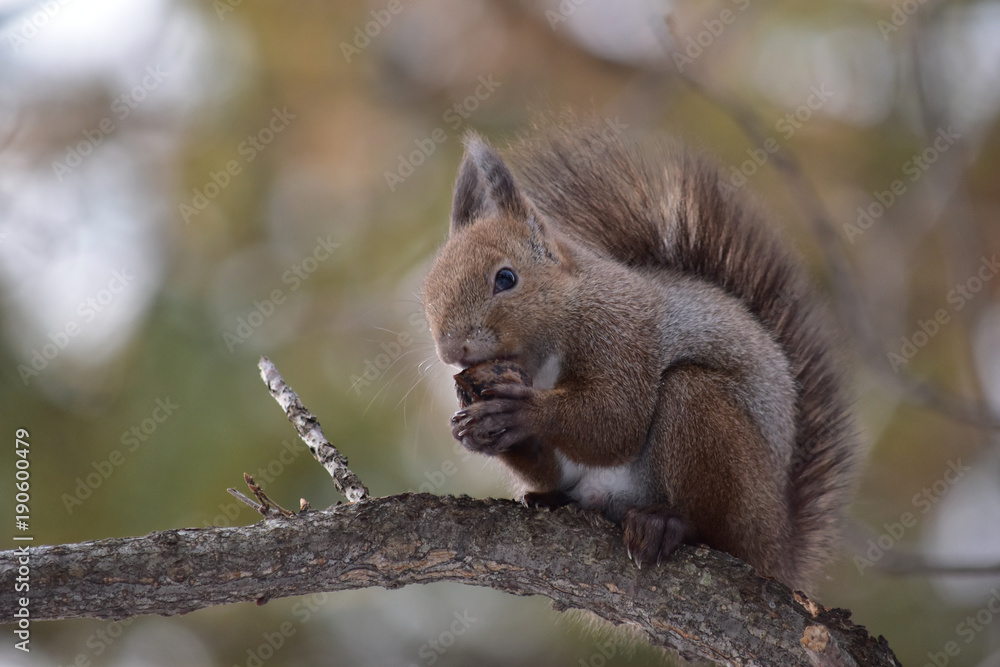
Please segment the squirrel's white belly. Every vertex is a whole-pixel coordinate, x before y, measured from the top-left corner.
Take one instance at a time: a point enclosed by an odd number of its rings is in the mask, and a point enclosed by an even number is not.
[[[560,452],[556,451],[555,455],[560,469],[560,489],[586,509],[604,509],[613,500],[627,502],[641,495],[633,466],[627,464],[611,467],[600,467],[590,466],[570,461]]]

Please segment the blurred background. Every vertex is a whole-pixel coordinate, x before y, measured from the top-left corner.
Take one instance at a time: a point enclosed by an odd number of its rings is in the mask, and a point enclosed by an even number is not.
[[[927,574],[926,565],[979,566],[1000,562],[1000,455],[989,411],[1000,412],[1000,132],[1000,3],[901,0],[795,3],[568,0],[531,3],[495,0],[304,0],[297,2],[222,0],[0,0],[0,418],[8,444],[19,427],[31,433],[31,530],[38,544],[74,542],[174,528],[250,524],[260,518],[225,493],[250,471],[276,501],[295,508],[301,496],[320,509],[338,500],[326,472],[312,460],[259,380],[256,358],[268,354],[376,496],[408,491],[508,496],[500,471],[453,446],[446,419],[456,406],[448,371],[436,359],[417,303],[421,279],[446,232],[451,189],[466,129],[481,131],[501,145],[530,126],[533,113],[573,106],[635,136],[668,132],[715,157],[733,187],[754,194],[802,257],[831,308],[870,452],[843,552],[821,588],[820,602],[853,609],[855,620],[887,638],[904,664],[1000,665],[1000,576]],[[30,656],[0,645],[0,664],[191,665],[327,664],[404,665],[659,665],[660,653],[552,611],[547,602],[452,584],[392,590],[369,590],[209,609],[178,618],[145,617],[121,624],[89,620],[34,624]],[[13,447],[5,448],[0,515],[13,516]]]

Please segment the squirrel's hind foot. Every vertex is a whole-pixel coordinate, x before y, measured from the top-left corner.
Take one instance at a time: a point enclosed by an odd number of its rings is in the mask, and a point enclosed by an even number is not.
[[[647,564],[659,564],[662,558],[671,554],[681,543],[690,538],[692,531],[692,526],[688,520],[666,505],[658,504],[645,506],[633,506],[627,509],[622,519],[625,545],[629,556],[639,568]]]

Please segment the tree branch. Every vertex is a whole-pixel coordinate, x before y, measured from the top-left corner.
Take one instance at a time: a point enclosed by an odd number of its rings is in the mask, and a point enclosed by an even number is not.
[[[849,611],[826,609],[775,581],[761,578],[739,560],[707,548],[683,547],[658,568],[636,569],[622,546],[620,529],[598,514],[571,507],[552,512],[529,509],[514,501],[410,494],[372,500],[341,454],[324,439],[320,425],[265,357],[260,360],[261,375],[293,425],[353,504],[271,518],[246,527],[169,530],[144,536],[0,552],[0,622],[14,622],[16,609],[29,608],[31,621],[84,617],[125,618],[146,614],[174,615],[219,605],[376,586],[393,589],[415,583],[446,581],[489,587],[517,595],[541,594],[550,598],[556,610],[584,609],[616,625],[627,624],[644,632],[653,644],[693,659],[708,659],[725,665],[804,664],[823,666],[899,664],[883,638],[873,639],[863,627],[851,624]],[[19,577],[29,577],[31,599],[25,601],[14,587]],[[267,501],[246,476],[264,511]]]
[[[614,624],[627,624],[644,632],[653,644],[678,651],[683,657],[709,659],[724,664],[896,665],[895,658],[882,637],[877,640],[849,621],[849,611],[824,609],[775,581],[759,578],[743,562],[706,548],[684,547],[658,567],[639,571],[626,557],[619,529],[598,514],[568,507],[555,512],[530,510],[513,501],[406,494],[259,522],[246,527],[169,530],[145,536],[30,549],[30,614],[33,621],[81,617],[125,618],[143,614],[173,615],[221,604],[251,601],[261,604],[273,598],[377,586],[396,588],[410,584],[448,581],[488,587],[518,595],[540,594],[552,598],[555,609],[585,609]],[[0,622],[13,622],[18,551],[0,552]]]
[[[269,391],[281,407],[301,438],[309,448],[314,458],[324,466],[331,476],[337,489],[352,503],[368,498],[368,491],[361,481],[348,467],[348,461],[326,438],[316,417],[305,408],[298,396],[286,383],[272,362],[266,356],[262,356],[257,364],[261,375]]]

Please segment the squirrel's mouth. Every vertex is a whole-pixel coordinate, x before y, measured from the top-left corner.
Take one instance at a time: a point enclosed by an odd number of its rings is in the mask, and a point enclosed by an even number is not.
[[[538,389],[552,389],[559,380],[562,368],[562,357],[557,354],[549,354],[543,361],[540,366],[527,367],[522,356],[513,354],[504,354],[489,357],[462,367],[462,375],[473,369],[475,373],[489,373],[488,367],[493,366],[492,373],[499,375],[503,373],[502,367],[507,367],[508,373],[513,366],[514,370],[528,378],[527,384]]]
[[[507,354],[499,355],[480,356],[462,359],[455,365],[464,371],[472,367],[490,363],[509,363],[518,365],[522,365],[518,355]]]

